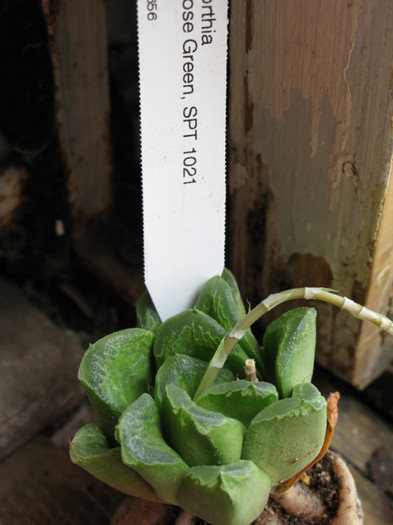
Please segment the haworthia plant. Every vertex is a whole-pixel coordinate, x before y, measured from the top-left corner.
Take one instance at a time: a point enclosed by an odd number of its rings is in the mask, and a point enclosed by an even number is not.
[[[110,486],[126,494],[132,495],[153,501],[159,502],[162,501],[156,494],[148,483],[134,470],[126,465],[122,460],[120,446],[110,447],[107,439],[103,431],[95,423],[87,424],[77,431],[73,439],[70,449],[70,456],[73,462],[80,466],[93,475]]]
[[[89,347],[80,365],[79,376],[96,413],[99,423],[86,425],[76,433],[70,448],[71,460],[106,483],[125,493],[150,500],[176,504],[214,525],[248,525],[261,513],[272,488],[286,490],[300,473],[327,449],[334,426],[327,424],[326,401],[311,382],[314,362],[316,311],[311,308],[290,309],[266,328],[262,351],[249,329],[254,322],[277,305],[293,299],[318,299],[329,302],[374,323],[393,335],[393,323],[384,317],[330,291],[317,288],[302,288],[274,294],[246,313],[235,279],[227,269],[223,274],[210,279],[202,289],[193,309],[182,312],[162,323],[147,292],[137,304],[138,327],[110,334]]]
[[[292,397],[279,400],[263,409],[251,422],[246,435],[243,453],[243,457],[252,461],[262,470],[268,474],[274,485],[290,478],[310,463],[310,459],[314,459],[323,445],[326,429],[326,401],[312,384],[295,386]]]
[[[220,342],[227,332],[224,327],[214,319],[204,312],[196,309],[191,309],[180,313],[170,318],[163,323],[155,341],[154,348],[154,353],[158,369],[163,364],[168,357],[177,353],[181,353],[207,361],[210,360]],[[233,373],[238,374],[243,373],[244,363],[248,356],[240,346],[236,345],[233,350],[227,361],[227,366]]]
[[[146,329],[154,333],[158,332],[161,326],[161,320],[155,308],[150,295],[146,290],[138,300],[136,304],[137,327]]]
[[[243,302],[238,285],[234,276],[230,270],[224,267],[221,277],[229,286],[231,290],[233,299],[236,306],[236,310],[238,318],[241,319],[246,315],[246,309]]]
[[[216,276],[210,279],[203,287],[194,306],[195,308],[207,313],[228,331],[245,315],[245,309],[238,290],[237,285],[229,271],[224,272],[225,278],[220,276]],[[259,345],[249,328],[239,342],[240,346],[249,357],[255,359],[258,367],[263,370],[263,362]]]
[[[147,386],[153,382],[153,376],[151,366],[151,354],[154,334],[146,330],[134,328],[124,330],[108,335],[89,347],[82,360],[79,370],[78,377],[86,391],[93,408],[102,427],[108,435],[112,435],[119,418],[128,405],[138,398],[141,394],[147,390]]]
[[[240,459],[242,450],[245,431],[244,425],[239,420],[231,418],[217,412],[213,412],[196,405],[185,391],[170,384],[166,389],[161,408],[162,424],[167,440],[190,466],[224,464],[230,463]]]
[[[268,325],[263,340],[265,369],[267,380],[276,384],[281,397],[289,397],[293,389],[297,384],[311,381],[313,371],[316,340],[316,310],[312,308],[296,308],[289,311]]]
[[[183,354],[176,354],[167,358],[167,359],[159,369],[155,378],[155,402],[160,409],[162,400],[165,394],[165,391],[168,385],[174,385],[180,387],[192,397],[194,394],[207,368],[208,364],[202,360]],[[216,384],[218,385],[223,382],[226,383],[235,379],[233,374],[227,369],[223,368],[219,373],[216,379]]]
[[[251,421],[262,409],[278,400],[278,394],[276,388],[273,384],[265,382],[252,382],[244,380],[238,380],[219,383],[217,382],[211,387],[197,400],[197,405],[209,410],[240,420],[247,428]]]
[[[134,470],[152,486],[158,496],[169,503],[176,503],[176,494],[184,476],[189,468],[182,458],[166,443],[162,435],[161,424],[157,408],[152,397],[146,393],[128,407],[121,417],[116,428],[116,439],[120,443],[123,462]]]
[[[237,462],[222,466],[199,466],[191,468],[186,475],[178,493],[178,503],[190,512],[215,525],[247,525],[256,519],[263,510],[268,498],[271,488],[271,481],[267,475],[256,467],[252,461],[241,460]]]

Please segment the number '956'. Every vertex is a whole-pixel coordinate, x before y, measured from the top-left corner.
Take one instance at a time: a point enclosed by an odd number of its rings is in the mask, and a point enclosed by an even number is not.
[[[157,6],[157,1],[159,0],[147,0],[146,3],[147,15],[147,19],[150,21],[156,20],[158,15],[157,14],[158,7]]]

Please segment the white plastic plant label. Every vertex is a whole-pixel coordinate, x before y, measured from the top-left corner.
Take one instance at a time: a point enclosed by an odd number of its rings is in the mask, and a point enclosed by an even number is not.
[[[207,279],[222,272],[224,264],[225,218],[225,165],[227,35],[228,17],[227,0],[138,0],[139,66],[140,86],[141,140],[143,190],[143,205],[145,282],[160,315],[163,320],[191,306],[200,288]]]

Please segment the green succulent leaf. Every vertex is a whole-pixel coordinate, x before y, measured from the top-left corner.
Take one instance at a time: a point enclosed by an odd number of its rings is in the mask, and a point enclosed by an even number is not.
[[[306,383],[302,383],[295,386],[292,393],[292,398],[296,398],[301,400],[305,400],[310,403],[317,408],[322,408],[326,405],[326,401],[317,388],[314,384],[308,382]]]
[[[70,445],[70,455],[72,462],[76,464],[100,480],[112,487],[126,494],[131,495],[152,501],[161,502],[160,498],[155,494],[151,486],[138,474],[131,468],[125,465],[122,460],[120,447],[109,448],[107,439],[103,431],[95,424],[91,423],[84,426],[77,431]]]
[[[263,357],[268,381],[275,384],[281,397],[290,397],[294,387],[298,384],[311,381],[314,366],[316,335],[316,312],[314,308],[302,308],[290,310],[268,325],[263,340]]]
[[[146,290],[140,297],[137,302],[136,305],[137,327],[145,329],[157,334],[160,328],[162,323],[158,313],[154,305],[150,295]]]
[[[216,383],[211,387],[197,400],[196,404],[208,410],[221,413],[223,415],[240,420],[247,428],[251,421],[262,409],[278,400],[278,394],[276,388],[273,384],[264,382],[252,382],[244,380],[239,380],[222,383]]]
[[[237,420],[218,413],[209,411],[196,405],[186,392],[170,384],[166,389],[160,412],[166,438],[171,445],[190,466],[224,464],[231,463],[240,459],[245,431],[244,425]]]
[[[78,377],[86,392],[96,414],[101,426],[108,436],[112,436],[116,424],[120,416],[127,406],[139,397],[153,381],[151,365],[151,356],[154,334],[148,331],[137,328],[132,328],[113,333],[101,339],[89,347],[84,356],[79,368]]]
[[[121,446],[121,454],[123,462],[134,469],[148,483],[152,486],[155,492],[160,498],[169,503],[176,504],[176,493],[184,476],[190,468],[183,460],[165,441],[162,435],[159,413],[152,397],[146,393],[141,395],[139,399],[132,403],[122,415],[116,428],[116,438]]]
[[[167,385],[175,385],[187,392],[192,398],[208,366],[206,362],[184,354],[175,354],[167,359],[159,369],[156,375],[155,382],[155,393],[154,395],[156,404],[160,409]],[[217,383],[225,382],[234,380],[233,374],[227,369],[222,368],[219,373],[216,379]]]
[[[315,387],[310,384],[295,386],[293,393],[293,397],[282,399],[266,407],[251,422],[246,435],[243,450],[243,458],[253,461],[258,467],[269,475],[273,484],[289,479],[309,464],[318,454],[323,444],[326,431],[326,402]]]
[[[212,525],[248,525],[260,515],[267,501],[271,487],[271,482],[268,476],[260,470],[250,461],[241,460],[234,463],[221,466],[200,466],[192,467],[186,475],[177,495],[178,502],[189,513],[198,516]]]
[[[168,357],[177,353],[185,354],[209,362],[226,333],[226,331],[219,323],[203,312],[195,309],[189,309],[166,320],[163,324],[157,336],[154,346],[154,353],[156,360],[158,369]],[[226,361],[226,367],[232,371],[235,375],[239,374],[244,375],[244,364],[248,356],[237,344]]]
[[[239,319],[243,318],[246,314],[246,310],[244,306],[243,300],[242,300],[239,288],[235,278],[231,271],[224,267],[224,269],[221,276],[226,282],[229,286],[231,290],[233,299],[236,306],[237,315]]]
[[[202,311],[210,316],[218,322],[227,330],[231,329],[241,317],[239,314],[239,308],[233,296],[233,292],[229,284],[220,276],[214,276],[205,283],[200,292],[194,306],[198,310]]]
[[[232,282],[231,286],[227,280],[220,276],[216,276],[209,279],[201,289],[194,307],[199,310],[204,312],[214,319],[229,332],[245,314],[245,310],[240,295],[236,282],[230,272],[226,271],[225,273],[228,280]],[[256,363],[258,369],[263,370],[263,364],[260,347],[249,328],[239,342],[240,346],[249,357],[255,359]]]

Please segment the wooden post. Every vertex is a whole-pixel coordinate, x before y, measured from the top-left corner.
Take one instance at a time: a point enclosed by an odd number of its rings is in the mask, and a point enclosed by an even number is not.
[[[321,0],[314,2],[303,0],[272,2],[265,0],[245,0],[231,4],[230,49],[230,215],[228,228],[230,263],[246,296],[253,302],[272,292],[294,286],[329,286],[361,303],[389,315],[393,281],[393,193],[388,181],[392,158],[393,70],[393,3],[389,0]],[[377,330],[328,307],[319,307],[319,362],[362,389],[383,370],[393,357],[393,340],[384,336]]]
[[[89,219],[100,216],[108,212],[111,200],[110,179],[111,172],[110,119],[105,4],[102,0],[81,1],[77,0],[41,0],[46,19],[49,34],[56,89],[55,93],[57,121],[61,148],[68,175],[68,193],[74,220],[74,233],[79,234],[78,228]]]

